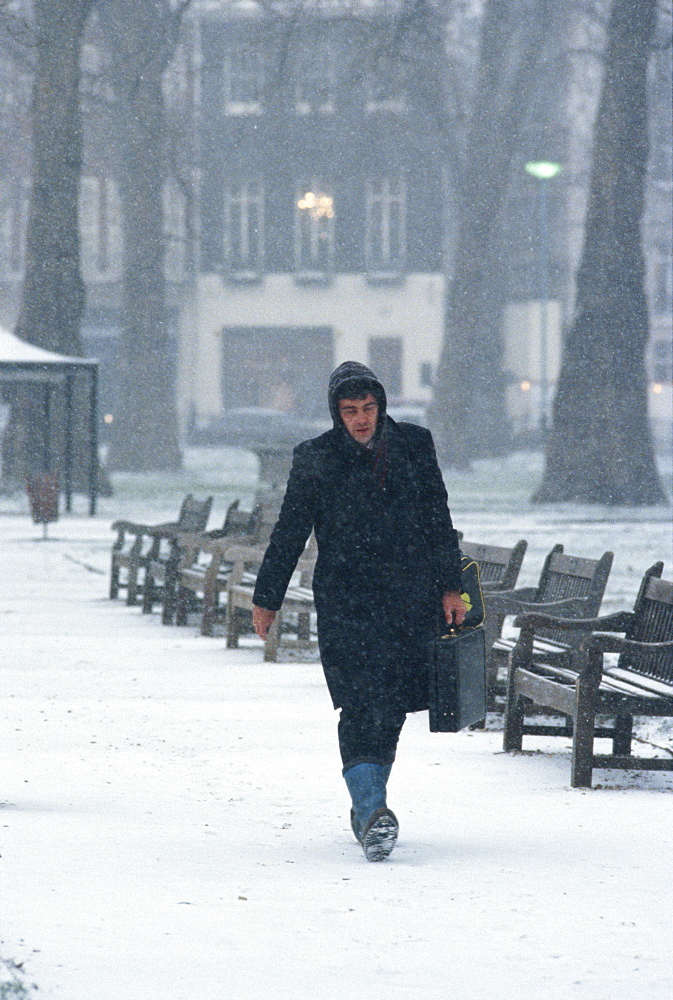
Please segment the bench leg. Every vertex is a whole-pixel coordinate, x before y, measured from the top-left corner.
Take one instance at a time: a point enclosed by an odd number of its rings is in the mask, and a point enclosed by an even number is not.
[[[521,750],[524,724],[525,699],[516,692],[516,665],[514,661],[514,653],[509,656],[507,697],[505,709],[504,725],[503,748],[505,752]]]
[[[162,610],[161,620],[163,625],[169,625],[173,623],[175,613],[176,605],[178,581],[177,562],[172,560],[167,563],[164,575]]]
[[[505,716],[504,727],[503,748],[505,752],[516,751],[520,751],[522,747],[525,707],[525,699],[520,696],[516,696],[508,700]]]
[[[119,567],[116,563],[113,556],[111,567],[110,586],[109,595],[111,599],[116,599],[119,591]]]
[[[204,592],[203,603],[203,608],[200,633],[205,636],[212,636],[215,616],[215,609],[217,602],[217,591],[207,590]]]
[[[187,624],[188,614],[189,591],[180,585],[178,588],[175,609],[175,625],[182,626]]]
[[[161,617],[162,624],[167,625],[172,624],[175,616],[176,608],[176,601],[177,595],[175,581],[171,582],[170,587],[167,579],[164,589]]]
[[[595,699],[596,685],[592,680],[581,674],[576,683],[576,697],[575,714],[573,720],[574,725],[571,767],[571,787],[592,787],[593,755],[595,720]]]
[[[129,566],[128,571],[127,594],[126,601],[127,606],[132,606],[136,604],[139,587],[138,584],[138,565],[133,566]]]
[[[298,613],[298,627],[297,632],[298,642],[309,646],[311,637],[310,624],[310,612]]]
[[[237,613],[237,608],[234,606],[230,595],[228,595],[226,611],[225,627],[226,635],[226,648],[238,648],[239,633]]]
[[[155,599],[155,594],[156,590],[153,576],[147,571],[146,571],[143,591],[142,610],[143,614],[152,613]]]
[[[632,744],[633,716],[626,713],[616,715],[613,739],[613,754],[627,756],[631,754]]]
[[[264,662],[277,662],[282,626],[282,612],[279,610],[272,625],[269,630],[264,649]]]

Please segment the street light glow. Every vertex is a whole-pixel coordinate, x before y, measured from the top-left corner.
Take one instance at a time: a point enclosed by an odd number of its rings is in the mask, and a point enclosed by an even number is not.
[[[550,161],[530,161],[525,164],[526,172],[537,179],[542,180],[547,180],[552,179],[558,175],[563,169],[561,164]]]
[[[308,210],[309,214],[315,219],[324,218],[334,218],[333,197],[323,194],[316,194],[308,190],[297,202],[297,207],[301,210]]]

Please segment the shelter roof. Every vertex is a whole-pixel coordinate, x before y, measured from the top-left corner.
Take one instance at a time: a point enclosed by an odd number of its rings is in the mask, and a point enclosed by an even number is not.
[[[50,375],[62,374],[75,369],[89,369],[97,367],[97,360],[63,355],[39,347],[23,340],[0,326],[0,374],[4,380],[16,373],[17,377],[25,376],[26,372],[30,372],[35,379],[39,380],[41,374],[48,379]]]

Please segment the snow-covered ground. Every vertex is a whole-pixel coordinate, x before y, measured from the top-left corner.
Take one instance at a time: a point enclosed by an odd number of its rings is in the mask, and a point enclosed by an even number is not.
[[[216,524],[235,495],[249,505],[256,485],[256,461],[245,453],[191,451],[181,475],[115,477],[116,493],[91,520],[82,500],[42,538],[22,495],[0,499],[0,955],[24,964],[23,983],[56,1000],[190,1000],[225,997],[235,1000],[391,1000],[511,1000],[670,1000],[673,995],[673,795],[673,774],[598,771],[592,791],[569,789],[569,748],[565,740],[528,739],[529,753],[505,756],[497,728],[454,735],[428,733],[425,713],[408,719],[390,783],[390,802],[401,820],[400,844],[387,863],[367,864],[348,827],[348,804],[336,747],[336,723],[317,663],[263,663],[259,644],[228,651],[222,638],[201,638],[193,626],[178,629],[106,598],[111,521],[118,516],[155,521],[172,518],[185,491],[217,495],[211,524]],[[511,543],[524,536],[530,542],[520,582],[534,582],[544,554],[558,541],[574,555],[616,551],[604,608],[631,607],[643,570],[663,558],[666,578],[673,576],[671,508],[629,509],[530,506],[527,499],[541,468],[535,456],[518,455],[500,464],[480,463],[471,475],[446,475],[455,522],[469,540]],[[643,753],[665,753],[673,730],[666,723],[641,729]]]

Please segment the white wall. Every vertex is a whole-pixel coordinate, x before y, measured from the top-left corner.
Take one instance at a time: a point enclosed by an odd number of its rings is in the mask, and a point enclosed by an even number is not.
[[[536,300],[509,303],[504,310],[503,325],[504,353],[504,367],[515,379],[507,391],[508,412],[514,423],[514,432],[539,427],[542,408],[542,382],[543,366],[546,376],[546,416],[549,423],[551,406],[561,365],[562,339],[562,310],[560,301],[550,301],[545,304]],[[544,326],[545,334],[545,348],[543,351],[541,332]]]
[[[182,385],[189,394],[199,415],[218,412],[220,405],[220,330],[229,326],[262,326],[333,327],[335,364],[350,359],[368,362],[368,339],[373,336],[401,337],[403,341],[403,394],[407,399],[430,400],[431,390],[420,385],[420,364],[427,361],[436,364],[441,344],[443,316],[443,276],[436,274],[410,274],[398,285],[370,285],[362,275],[338,275],[326,286],[298,285],[291,274],[268,274],[260,284],[227,284],[218,274],[199,277],[196,296],[196,320],[191,343],[183,351]]]

